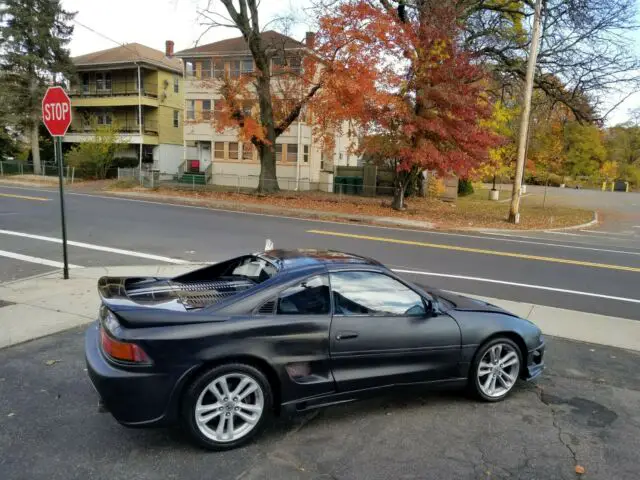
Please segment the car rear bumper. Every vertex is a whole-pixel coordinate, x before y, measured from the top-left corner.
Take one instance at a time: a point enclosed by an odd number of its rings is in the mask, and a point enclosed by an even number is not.
[[[544,359],[545,355],[545,343],[541,342],[539,346],[529,351],[527,357],[526,372],[524,378],[527,380],[532,380],[538,377],[543,371],[545,367]]]
[[[131,367],[121,368],[109,361],[102,352],[99,345],[99,331],[96,323],[88,328],[85,337],[85,354],[88,374],[92,384],[100,397],[99,406],[109,411],[118,422],[128,426],[156,426],[165,425],[172,422],[176,416],[169,414],[172,394],[180,379],[174,375],[147,371],[145,367],[141,367],[139,371],[132,371]]]

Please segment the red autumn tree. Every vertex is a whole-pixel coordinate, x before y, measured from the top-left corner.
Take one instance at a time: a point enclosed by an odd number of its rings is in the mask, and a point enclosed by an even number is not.
[[[404,2],[357,0],[346,0],[324,12],[318,34],[318,54],[329,61],[324,65],[322,90],[313,99],[312,108],[315,118],[320,119],[315,132],[320,135],[340,130],[346,120],[355,125],[361,138],[366,139],[361,146],[374,158],[382,158],[395,169],[393,208],[402,209],[407,186],[425,170],[435,170],[442,174],[453,173],[463,176],[487,158],[488,150],[500,140],[482,124],[491,117],[491,105],[486,94],[485,72],[461,46],[456,11],[449,2],[416,1],[407,9]]]

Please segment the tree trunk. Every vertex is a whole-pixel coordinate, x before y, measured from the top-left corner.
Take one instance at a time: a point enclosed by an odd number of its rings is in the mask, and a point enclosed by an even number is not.
[[[31,138],[31,146],[34,174],[41,174],[41,164],[40,153],[38,121],[32,127],[30,132]]]
[[[273,144],[263,144],[257,149],[260,156],[261,169],[260,171],[259,182],[257,191],[260,193],[271,193],[279,191],[279,186],[277,181],[276,172],[275,149],[275,138]]]
[[[496,176],[494,173],[493,178],[493,183],[492,190],[496,190]]]
[[[404,204],[405,188],[406,188],[405,184],[401,182],[395,186],[394,191],[394,195],[392,204],[392,208],[396,210],[404,210]]]
[[[258,189],[258,193],[271,193],[279,191],[279,187],[276,172],[276,165],[275,150],[276,140],[275,123],[273,113],[271,93],[270,78],[267,59],[254,54],[257,68],[263,73],[257,77],[257,90],[260,109],[260,115],[261,123],[265,131],[266,141],[260,144],[258,150],[260,157],[261,168]]]

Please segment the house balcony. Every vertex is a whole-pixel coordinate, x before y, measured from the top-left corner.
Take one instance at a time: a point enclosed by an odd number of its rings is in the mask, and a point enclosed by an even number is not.
[[[157,122],[145,119],[141,127],[135,120],[120,121],[112,124],[117,128],[119,135],[119,140],[124,143],[139,144],[142,138],[142,143],[148,145],[159,145]],[[103,125],[77,122],[73,121],[67,133],[64,138],[64,142],[79,143],[95,140],[97,128]],[[142,130],[142,137],[140,134]]]
[[[125,106],[136,106],[139,102],[146,106],[156,107],[159,105],[158,96],[158,87],[156,83],[145,82],[141,90],[138,89],[137,82],[129,81],[118,81],[106,82],[91,82],[73,86],[69,92],[74,107],[102,107]]]

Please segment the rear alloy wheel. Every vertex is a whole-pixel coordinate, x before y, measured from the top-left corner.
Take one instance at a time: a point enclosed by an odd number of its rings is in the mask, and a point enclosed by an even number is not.
[[[470,385],[477,396],[484,400],[493,402],[501,400],[507,396],[514,386],[520,374],[521,362],[521,353],[519,348],[514,342],[507,338],[495,338],[481,347],[476,356],[470,374]]]
[[[248,365],[238,364],[231,364],[214,368],[197,379],[186,392],[183,404],[183,422],[194,440],[204,447],[215,450],[230,449],[247,443],[262,427],[272,408],[272,395],[270,385],[262,372]]]

